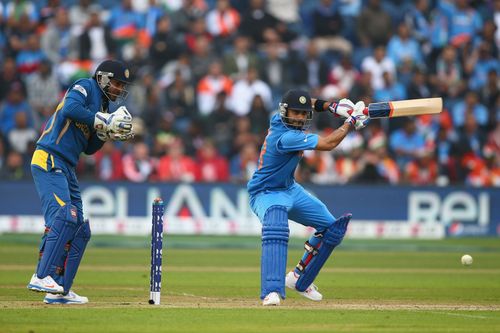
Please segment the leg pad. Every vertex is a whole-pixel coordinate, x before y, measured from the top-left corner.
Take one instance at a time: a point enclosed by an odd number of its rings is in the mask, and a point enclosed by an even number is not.
[[[76,233],[75,236],[71,242],[71,245],[69,250],[67,259],[65,264],[64,275],[64,280],[63,284],[65,293],[68,293],[72,285],[85,250],[87,244],[90,239],[91,235],[90,225],[88,220],[85,220],[83,224],[79,228]]]
[[[321,269],[331,254],[334,248],[341,243],[346,232],[348,224],[353,215],[348,214],[342,216],[338,219],[324,232],[321,243],[316,247],[317,251],[317,255],[312,255],[309,262],[305,263],[301,260],[304,269],[299,270],[301,274],[296,284],[296,290],[303,292],[311,285]]]
[[[73,238],[78,227],[77,208],[69,204],[61,207],[44,239],[42,241],[42,254],[38,264],[37,275],[40,279],[50,275],[54,278],[57,278],[56,269],[62,258],[64,258],[66,245]]]
[[[285,298],[285,280],[287,257],[287,249],[289,236],[288,215],[286,207],[282,206],[272,206],[267,211],[264,217],[262,232],[262,245],[261,268],[261,300],[267,295],[272,292],[278,292],[282,298]]]

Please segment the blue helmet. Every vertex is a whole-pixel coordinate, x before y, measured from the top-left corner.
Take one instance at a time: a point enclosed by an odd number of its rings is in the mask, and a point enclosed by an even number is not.
[[[99,86],[107,98],[112,101],[115,101],[119,98],[125,100],[128,94],[127,85],[131,83],[130,72],[126,65],[120,61],[114,60],[106,60],[100,63],[96,69],[93,77],[97,82]],[[117,80],[125,83],[124,87],[120,89],[118,94],[109,92],[109,89],[112,85],[111,79]]]
[[[313,110],[310,96],[308,92],[303,90],[297,89],[293,89],[288,91],[283,95],[281,103],[279,105],[279,110],[281,118],[286,127],[290,127],[294,129],[305,130],[309,128],[311,124],[313,116]],[[288,109],[292,109],[296,111],[302,111],[307,112],[307,116],[305,120],[300,119],[292,118],[288,116]]]

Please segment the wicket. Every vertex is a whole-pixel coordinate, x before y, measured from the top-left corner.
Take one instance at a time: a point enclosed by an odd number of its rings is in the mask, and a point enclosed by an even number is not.
[[[165,206],[163,201],[160,197],[153,200],[152,209],[152,227],[151,250],[151,261],[150,284],[150,293],[149,304],[160,305],[161,287],[162,263],[163,230],[163,219]]]

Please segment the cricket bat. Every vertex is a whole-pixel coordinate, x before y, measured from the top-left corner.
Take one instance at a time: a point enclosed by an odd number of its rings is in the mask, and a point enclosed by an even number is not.
[[[372,118],[386,118],[410,116],[415,116],[427,114],[436,114],[442,112],[442,98],[427,98],[386,102],[370,103],[366,109],[365,107],[364,113]]]

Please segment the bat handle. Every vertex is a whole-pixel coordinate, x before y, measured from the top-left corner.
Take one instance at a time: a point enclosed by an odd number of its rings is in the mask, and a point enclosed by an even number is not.
[[[369,114],[369,112],[368,107],[365,107],[363,111],[363,114],[368,116]]]

